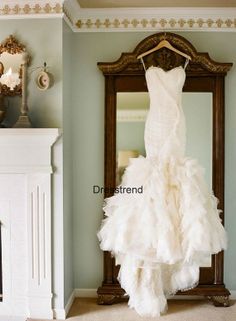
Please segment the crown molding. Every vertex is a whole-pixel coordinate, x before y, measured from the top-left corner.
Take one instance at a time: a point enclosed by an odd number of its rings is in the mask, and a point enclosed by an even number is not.
[[[200,31],[236,31],[236,8],[125,8],[89,9],[83,9],[78,6],[76,10],[70,11],[70,19],[73,31],[78,32],[91,32],[140,31],[156,31],[160,30],[173,31],[189,30]],[[69,2],[73,2],[78,4],[76,0],[68,1]],[[70,7],[65,4],[64,7],[68,8]]]
[[[76,23],[81,10],[80,6],[77,0],[65,0],[63,5],[64,19],[72,30],[72,31],[76,32],[77,30]]]
[[[63,17],[67,23],[74,32],[104,32],[157,31],[179,31],[183,30],[190,31],[236,31],[236,7],[228,8],[176,8],[172,7],[164,8],[106,8],[91,9],[81,8],[77,0],[11,0],[0,0],[0,19],[50,18]]]
[[[63,17],[63,0],[23,0],[19,1],[13,0],[0,0],[0,19],[9,19],[24,18],[22,19],[29,18],[38,18]]]

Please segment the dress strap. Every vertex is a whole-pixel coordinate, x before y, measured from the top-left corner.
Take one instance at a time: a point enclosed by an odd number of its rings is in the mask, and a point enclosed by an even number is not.
[[[184,65],[184,70],[185,70],[189,62],[189,59],[187,57]]]
[[[143,65],[145,72],[146,70],[146,69],[143,58],[141,56],[141,61]]]

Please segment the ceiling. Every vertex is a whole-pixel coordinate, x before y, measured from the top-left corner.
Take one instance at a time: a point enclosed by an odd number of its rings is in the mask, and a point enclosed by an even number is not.
[[[77,0],[81,8],[117,8],[124,7],[129,8],[136,7],[134,8],[143,7],[236,7],[236,0],[179,0],[117,0]]]

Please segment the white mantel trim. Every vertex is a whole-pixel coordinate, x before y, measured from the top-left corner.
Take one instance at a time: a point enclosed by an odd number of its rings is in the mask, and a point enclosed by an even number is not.
[[[44,174],[47,173],[49,174],[53,172],[49,157],[50,153],[50,149],[57,137],[61,135],[61,131],[56,128],[20,128],[2,128],[0,131],[0,142],[1,150],[6,152],[0,156],[0,174],[19,174],[23,173],[27,174],[38,173]],[[47,149],[49,149],[47,156],[43,157],[42,153],[47,153]],[[35,157],[30,154],[35,153]]]
[[[25,174],[40,173],[46,173],[50,174],[53,173],[53,169],[52,166],[30,166],[32,167],[26,166],[0,166],[0,174],[8,173],[9,174],[20,174],[24,173]]]
[[[0,305],[0,321],[2,316],[7,320],[19,316],[42,319],[53,319],[52,296],[52,273],[51,208],[52,204],[51,199],[51,175],[52,171],[51,164],[51,148],[61,134],[60,130],[56,128],[26,128],[9,129],[2,128],[0,131],[0,145],[1,155],[0,159],[1,195],[0,201],[1,205],[1,214],[4,224],[5,229],[3,234],[5,247],[12,250],[5,250],[4,258],[5,262],[9,262],[9,266],[16,266],[13,261],[15,256],[14,253],[17,249],[15,242],[16,237],[19,241],[19,253],[23,252],[24,260],[18,261],[19,265],[19,269],[15,269],[14,273],[4,264],[3,269],[5,277],[3,281],[3,301]],[[19,219],[23,219],[22,230],[19,235],[17,224],[14,225],[13,215]],[[27,282],[20,283],[11,281],[21,279],[23,274]],[[7,214],[7,208],[11,209],[13,205],[19,206]],[[24,296],[18,296],[24,290],[28,294]],[[17,216],[18,207],[22,214]],[[11,285],[10,290],[7,284]],[[4,187],[8,185],[8,190]],[[21,197],[19,198],[19,189]]]
[[[58,136],[60,136],[62,133],[61,129],[55,128],[1,128],[0,131],[0,145],[3,146],[17,146],[22,145],[35,147],[35,144],[39,144],[41,146],[50,146],[54,143]],[[1,163],[1,159],[0,157],[0,161]],[[16,162],[17,164],[17,159]]]
[[[14,136],[12,135],[19,136],[26,135],[30,136],[45,135],[43,136],[53,135],[61,133],[61,129],[55,128],[1,128],[0,131],[1,135],[3,135]]]

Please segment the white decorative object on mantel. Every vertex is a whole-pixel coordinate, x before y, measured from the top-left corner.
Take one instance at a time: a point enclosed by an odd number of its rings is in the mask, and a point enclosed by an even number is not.
[[[28,318],[53,319],[52,298],[52,273],[51,238],[51,175],[53,171],[51,161],[51,147],[60,135],[59,129],[35,128],[25,129],[0,129],[0,149],[1,153],[0,162],[0,220],[2,224],[3,290],[3,302],[0,302],[0,316]]]

